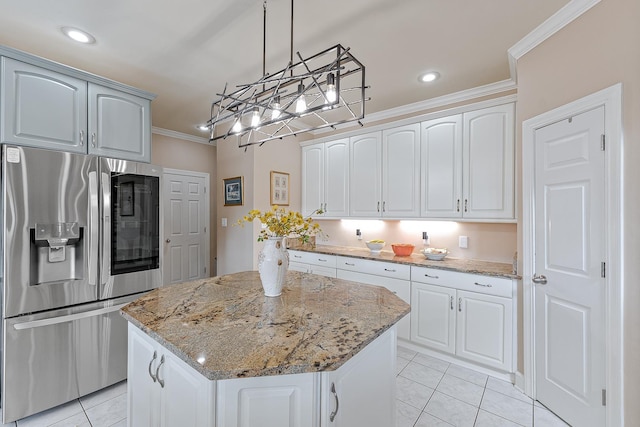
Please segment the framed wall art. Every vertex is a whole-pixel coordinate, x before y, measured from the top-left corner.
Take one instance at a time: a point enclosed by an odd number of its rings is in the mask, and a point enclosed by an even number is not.
[[[223,179],[224,206],[243,206],[243,177],[235,177],[233,178]]]
[[[290,191],[289,182],[290,180],[289,173],[274,171],[270,171],[270,205],[289,206],[289,197]]]

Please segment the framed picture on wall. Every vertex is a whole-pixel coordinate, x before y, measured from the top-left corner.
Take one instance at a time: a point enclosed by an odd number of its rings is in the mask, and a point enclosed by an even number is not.
[[[233,178],[223,179],[224,206],[243,206],[243,177],[235,177]]]
[[[270,171],[270,205],[289,206],[289,195],[290,191],[289,182],[289,173],[274,171]]]

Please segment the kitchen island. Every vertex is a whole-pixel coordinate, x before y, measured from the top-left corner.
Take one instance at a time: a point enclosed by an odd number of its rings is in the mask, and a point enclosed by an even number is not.
[[[230,427],[239,426],[374,426],[387,427],[395,424],[395,384],[396,322],[409,313],[409,306],[384,288],[289,271],[281,297],[264,297],[257,272],[244,272],[170,286],[153,291],[122,309],[122,314],[129,322],[128,392],[130,425],[182,425]]]

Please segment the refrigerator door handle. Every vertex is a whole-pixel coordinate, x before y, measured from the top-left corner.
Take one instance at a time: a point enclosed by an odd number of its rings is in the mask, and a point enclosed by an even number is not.
[[[13,325],[15,330],[25,330],[44,326],[48,326],[71,321],[93,317],[113,312],[119,310],[129,303],[124,303],[117,305],[84,312],[66,315],[45,319],[30,321]]]
[[[89,220],[90,226],[88,268],[88,284],[93,286],[97,285],[98,272],[97,274],[98,263],[99,239],[99,219],[98,192],[97,171],[91,171],[89,174],[89,201],[90,205]]]
[[[102,238],[101,259],[102,257],[101,270],[101,284],[105,285],[108,281],[110,274],[109,262],[111,254],[110,253],[110,245],[111,225],[110,221],[111,207],[111,192],[110,173],[101,172],[101,178],[102,200],[103,201],[102,210],[103,217]]]

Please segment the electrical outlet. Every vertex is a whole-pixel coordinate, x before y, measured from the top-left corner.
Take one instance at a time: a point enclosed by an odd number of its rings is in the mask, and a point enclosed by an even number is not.
[[[459,236],[459,247],[464,249],[468,248],[468,236]]]
[[[358,240],[362,240],[362,234],[360,229],[356,229],[356,235]]]
[[[221,226],[223,227],[227,227],[227,218],[221,218]]]

